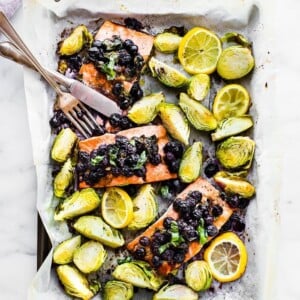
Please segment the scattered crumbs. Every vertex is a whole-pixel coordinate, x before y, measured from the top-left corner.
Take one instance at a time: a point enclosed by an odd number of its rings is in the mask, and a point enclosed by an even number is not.
[[[270,51],[268,51],[267,54],[270,54]]]
[[[250,238],[248,238],[248,242],[250,242]]]
[[[268,82],[265,83],[265,88],[268,88]]]
[[[210,292],[214,293],[215,291],[214,287],[210,287],[209,290]]]

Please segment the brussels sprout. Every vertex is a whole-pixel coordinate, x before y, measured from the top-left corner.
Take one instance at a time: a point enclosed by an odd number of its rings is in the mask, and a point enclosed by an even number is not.
[[[188,287],[184,285],[180,284],[175,284],[173,285],[167,285],[163,287],[155,294],[154,295],[153,300],[198,300],[198,294]]]
[[[255,146],[255,142],[248,137],[238,136],[236,137],[230,137],[220,144],[218,146],[216,151],[216,155],[218,159],[223,166],[228,169],[249,169],[251,166],[254,154]]]
[[[52,159],[58,162],[65,162],[70,155],[73,147],[77,139],[77,137],[75,133],[69,128],[64,128],[66,129],[62,129],[56,137],[53,144],[51,152],[51,155]]]
[[[211,286],[212,280],[212,274],[209,266],[207,262],[202,260],[203,261],[195,261],[189,264],[186,269],[185,272],[185,278],[187,285],[195,291],[197,292],[206,290],[207,289]]]
[[[80,247],[81,241],[81,236],[79,235],[74,237],[73,237],[64,241],[56,246],[53,252],[53,262],[57,264],[66,264],[72,262],[74,253],[76,249]]]
[[[86,273],[96,272],[102,265],[107,257],[107,253],[102,244],[96,241],[88,241],[82,245],[74,252],[73,261],[74,263],[81,272]]]
[[[249,73],[253,68],[255,63],[250,49],[245,47],[239,46],[232,46],[227,48],[222,52],[217,65],[217,71],[220,76],[225,79],[229,80],[238,79],[243,77]]]
[[[69,37],[68,37],[61,43],[59,51],[59,54],[69,56],[79,52],[86,44],[91,44],[93,40],[93,36],[92,35],[84,25],[80,25],[73,30]]]
[[[217,126],[217,121],[211,112],[203,105],[197,101],[190,98],[187,94],[183,93],[180,93],[180,96],[179,105],[186,115],[191,124],[197,129],[199,130],[208,131],[214,130]]]
[[[134,293],[133,286],[134,285],[124,282],[115,280],[111,280],[106,283],[104,287],[104,300],[128,300],[132,299]]]
[[[88,300],[92,298],[100,289],[100,283],[94,281],[93,284],[89,284],[89,283],[85,276],[75,268],[71,266],[67,265],[62,265],[57,267],[56,271],[59,279],[63,285],[67,294],[83,300]]]
[[[158,212],[158,208],[154,192],[154,188],[149,184],[147,184],[142,186],[139,190],[137,196],[133,200],[133,219],[128,226],[128,230],[135,230],[143,228],[147,226],[152,222],[153,222],[156,217]]]
[[[65,194],[65,192],[68,187],[72,181],[73,177],[73,168],[72,163],[70,158],[68,158],[59,172],[55,177],[53,184],[54,188],[54,193],[56,197],[63,197]]]
[[[250,47],[251,45],[251,44],[247,39],[247,38],[243,36],[243,35],[236,32],[227,32],[221,39],[221,40],[223,44],[223,49],[224,47],[225,49],[224,44],[230,45],[228,44],[236,45],[240,45],[244,47]]]
[[[165,63],[158,60],[153,57],[152,57],[149,62],[148,64],[151,71],[153,77],[157,77],[158,80],[165,85],[170,87],[179,88],[184,86],[188,84],[189,82],[188,78],[183,74],[176,69],[170,66]]]
[[[80,215],[84,214],[93,210],[99,206],[100,202],[99,197],[93,188],[89,188],[79,191],[78,190],[60,204],[59,204],[53,218],[57,221],[62,221],[66,219],[70,219]]]
[[[204,100],[208,93],[210,88],[210,79],[209,75],[205,74],[198,74],[191,77],[188,89],[187,90],[187,94],[192,98],[196,100],[200,101]]]
[[[211,134],[212,141],[218,141],[227,137],[238,134],[252,127],[253,125],[252,116],[248,116],[244,115],[246,116],[235,117],[231,117],[227,119],[222,120],[218,125],[218,126],[215,132]]]
[[[172,137],[178,140],[183,143],[183,144],[188,145],[189,141],[190,129],[188,122],[185,116],[181,110],[177,105],[169,103],[161,103],[158,108],[160,117],[163,123],[163,124]]]
[[[82,216],[73,225],[76,231],[77,231],[86,237],[100,242],[107,246],[112,247],[110,248],[115,248],[123,246],[125,242],[123,237],[121,233],[116,229],[112,228],[103,221],[101,217],[93,216]]]
[[[168,32],[164,32],[164,33],[157,34],[154,40],[154,46],[157,51],[164,53],[172,53],[176,51],[178,49],[180,41],[183,38],[176,34]]]
[[[137,287],[148,288],[152,290],[157,291],[162,284],[164,280],[154,272],[149,264],[145,262],[141,261],[134,261],[126,263],[117,266],[112,274],[114,278],[131,284]]]
[[[243,197],[244,198],[249,198],[253,196],[255,192],[255,187],[244,178],[228,172],[222,171],[221,171],[217,173],[213,177],[215,181],[221,188],[223,188],[226,193],[237,194]]]
[[[128,118],[137,124],[146,124],[152,121],[156,116],[158,112],[158,105],[163,102],[165,102],[165,97],[163,93],[159,92],[160,93],[155,93],[144,97],[140,100],[134,103],[132,107],[128,112]]]
[[[182,182],[188,183],[192,182],[197,179],[200,174],[202,163],[202,146],[201,142],[194,142],[193,145],[186,149],[186,150],[183,155],[180,165],[178,175]]]

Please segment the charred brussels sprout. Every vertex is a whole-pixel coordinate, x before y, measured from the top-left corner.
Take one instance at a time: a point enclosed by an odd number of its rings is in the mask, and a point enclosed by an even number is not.
[[[173,285],[167,285],[162,288],[154,295],[153,300],[198,300],[198,294],[193,291],[193,290],[186,286],[181,284],[175,284]]]
[[[158,112],[158,105],[163,102],[165,101],[165,96],[161,92],[159,93],[155,93],[144,97],[140,100],[134,103],[134,104],[128,113],[128,117],[129,119],[137,124],[146,124],[152,121],[156,116]]]
[[[51,151],[51,155],[52,159],[60,163],[65,162],[70,155],[73,147],[77,139],[77,137],[75,133],[69,128],[64,128],[66,129],[62,129],[56,137],[53,144]]]
[[[157,34],[154,40],[154,46],[157,51],[164,53],[172,53],[176,51],[178,49],[180,41],[183,38],[176,34],[168,32],[164,32],[164,33]]]
[[[196,129],[205,131],[209,131],[214,130],[217,126],[217,122],[215,118],[211,112],[203,105],[197,101],[190,98],[187,94],[183,93],[180,93],[180,98],[179,105],[186,115],[186,116],[190,122]]]
[[[96,272],[102,265],[107,257],[107,253],[101,243],[94,241],[88,241],[82,245],[77,249],[76,250],[74,254],[73,261],[74,263],[81,272],[86,273]]]
[[[180,164],[179,171],[179,177],[183,183],[189,183],[197,179],[200,174],[202,163],[202,146],[201,142],[195,142],[193,145],[188,148],[187,149],[184,153]]]
[[[207,262],[203,261],[194,261],[188,265],[185,271],[185,278],[187,285],[195,291],[197,292],[206,290],[207,289],[211,286],[212,280],[212,275],[211,271]]]
[[[116,267],[112,274],[114,278],[131,284],[137,287],[148,288],[152,290],[157,291],[163,283],[163,279],[154,272],[149,264],[145,262],[139,261],[134,261],[119,265]]]
[[[73,169],[72,163],[70,158],[68,158],[59,172],[56,176],[53,183],[54,187],[54,193],[56,197],[63,197],[65,194],[65,192],[68,187],[71,183],[73,178]]]
[[[90,285],[86,277],[74,267],[67,265],[62,265],[57,267],[56,271],[59,279],[63,285],[67,294],[83,300],[88,300],[92,298],[99,291],[100,287],[100,283],[96,282]]]
[[[132,299],[134,293],[132,284],[120,281],[115,280],[111,280],[106,283],[104,287],[104,300],[128,300]]]
[[[244,115],[246,116],[235,117],[231,117],[227,119],[225,119],[219,123],[217,128],[215,132],[211,134],[212,140],[213,141],[218,141],[230,136],[238,134],[252,127],[253,125],[252,116],[248,116]]]
[[[55,247],[54,251],[53,252],[53,262],[57,264],[66,264],[72,262],[74,253],[76,249],[80,247],[81,241],[81,236],[77,236],[73,237],[64,241]]]
[[[231,137],[225,140],[225,141],[218,145],[216,152],[217,157],[220,162],[225,168],[234,170],[235,169],[249,169],[251,166],[254,154],[255,146],[255,142],[248,137],[236,136],[238,137]]]
[[[93,40],[93,36],[92,35],[84,25],[80,25],[73,30],[69,37],[68,37],[61,43],[59,51],[59,54],[69,56],[79,52],[86,44],[91,44]]]
[[[253,196],[255,192],[255,187],[249,182],[244,178],[228,172],[222,171],[221,171],[217,173],[213,177],[215,181],[221,188],[223,188],[226,193],[235,194],[237,194],[244,198],[249,198]]]
[[[160,117],[162,120],[163,124],[172,137],[176,139],[186,145],[188,145],[189,141],[190,129],[188,122],[185,116],[181,110],[177,105],[169,103],[161,103],[158,108]]]
[[[121,233],[117,230],[111,227],[104,222],[101,217],[93,216],[82,216],[73,225],[76,231],[77,231],[86,237],[100,242],[107,246],[112,247],[110,248],[115,248],[123,246],[125,242],[123,237]]]
[[[133,200],[133,219],[128,226],[128,230],[137,230],[145,227],[152,223],[157,216],[158,210],[156,199],[154,192],[154,188],[149,184],[147,184],[142,186],[139,190],[137,196]]]
[[[99,197],[93,188],[88,188],[78,191],[73,194],[59,205],[54,215],[54,219],[57,221],[61,221],[73,218],[80,215],[84,214],[93,210],[99,206],[100,202]]]

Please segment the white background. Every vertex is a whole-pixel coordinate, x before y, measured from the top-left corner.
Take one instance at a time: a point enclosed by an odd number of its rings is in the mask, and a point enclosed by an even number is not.
[[[36,213],[35,209],[36,193],[36,182],[27,119],[23,81],[22,68],[1,58],[0,60],[0,201],[0,299],[15,300],[27,298],[27,289],[36,271]],[[300,201],[299,197],[300,177],[300,99],[299,95],[300,77],[300,61],[299,57],[300,41],[299,37],[300,17],[300,2],[296,0],[278,0],[278,9],[277,16],[274,20],[274,25],[277,29],[277,61],[278,67],[277,94],[282,104],[282,114],[278,120],[283,129],[284,157],[282,172],[282,191],[280,199],[280,211],[281,233],[279,253],[277,262],[279,266],[278,279],[275,285],[278,300],[286,299],[291,300],[300,300],[300,291],[298,271],[300,267],[300,236],[298,218],[300,218]],[[19,31],[27,26],[22,24],[22,15],[20,11],[12,18]]]

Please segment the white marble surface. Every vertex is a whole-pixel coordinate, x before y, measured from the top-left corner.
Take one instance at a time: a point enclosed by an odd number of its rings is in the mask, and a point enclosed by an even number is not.
[[[37,232],[35,203],[36,199],[36,183],[35,172],[33,164],[23,84],[22,68],[12,63],[0,58],[0,110],[1,114],[0,123],[0,205],[0,299],[15,300],[27,298],[27,289],[36,270],[36,236]],[[300,175],[300,116],[299,81],[300,61],[297,56],[300,45],[300,41],[298,37],[300,2],[296,0],[278,0],[278,15],[274,23],[278,32],[278,64],[279,68],[277,85],[278,95],[282,101],[282,114],[278,122],[282,122],[282,132],[286,146],[282,172],[282,190],[280,202],[281,240],[278,259],[279,269],[276,287],[277,300],[287,299],[292,300],[300,300],[300,290],[298,282],[298,275],[300,264],[300,234],[299,230],[300,206],[298,186]],[[14,24],[20,29],[22,28],[22,15],[20,10],[13,19]],[[286,120],[288,115],[288,121],[283,121],[284,115]]]

